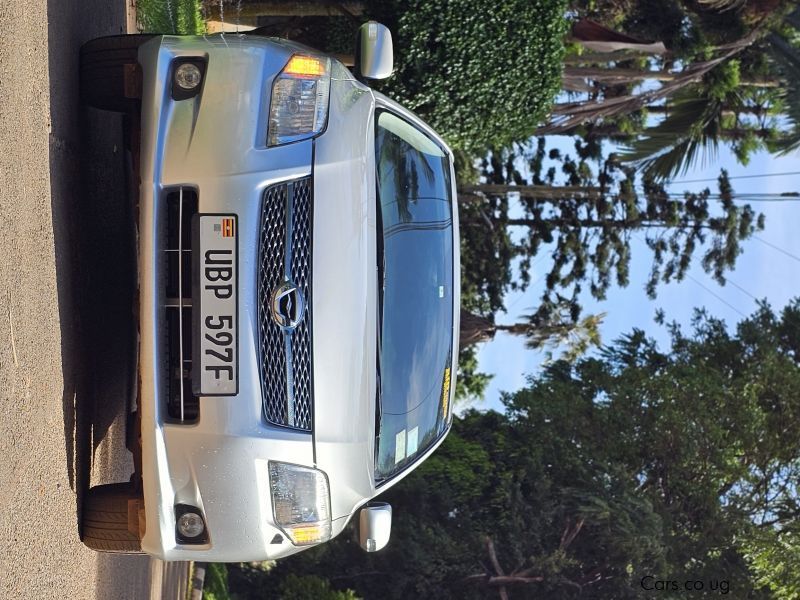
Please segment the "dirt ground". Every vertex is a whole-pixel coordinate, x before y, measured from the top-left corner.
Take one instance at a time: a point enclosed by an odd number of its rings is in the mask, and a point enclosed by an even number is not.
[[[122,173],[121,118],[81,108],[78,97],[78,50],[82,42],[93,37],[126,31],[125,0],[2,0],[0,8],[0,194],[0,598],[150,598],[150,563],[146,557],[98,555],[85,548],[78,539],[81,503],[89,484],[128,480],[132,466],[124,449],[124,414],[135,371],[135,327],[132,317],[132,299],[135,288],[135,243]]]

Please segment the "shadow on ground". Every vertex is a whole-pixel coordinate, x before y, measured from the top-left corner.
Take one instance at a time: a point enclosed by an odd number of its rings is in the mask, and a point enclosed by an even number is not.
[[[64,434],[69,482],[76,494],[76,536],[79,532],[82,499],[89,484],[93,454],[113,423],[126,413],[126,405],[134,388],[136,331],[133,308],[136,286],[135,240],[131,205],[126,192],[121,116],[85,108],[79,102],[79,45],[96,36],[124,33],[125,0],[88,0],[80,2],[48,1],[48,35],[50,94],[50,180],[62,345]]]

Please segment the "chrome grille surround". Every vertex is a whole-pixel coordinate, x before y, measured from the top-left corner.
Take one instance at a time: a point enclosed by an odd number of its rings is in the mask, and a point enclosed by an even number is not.
[[[311,283],[312,267],[312,198],[311,177],[271,186],[265,190],[262,202],[260,232],[258,286],[260,372],[264,418],[272,424],[310,432],[313,428]],[[270,300],[273,291],[285,282],[292,282],[305,298],[306,311],[295,328],[282,328],[273,320],[270,308]]]

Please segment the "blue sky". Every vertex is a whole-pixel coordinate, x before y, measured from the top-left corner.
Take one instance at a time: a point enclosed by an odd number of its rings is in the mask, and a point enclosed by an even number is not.
[[[632,245],[631,256],[630,285],[626,288],[612,288],[604,302],[587,299],[584,303],[585,314],[605,312],[606,317],[601,327],[603,342],[609,342],[635,327],[643,329],[662,343],[667,339],[664,328],[654,323],[655,310],[662,307],[668,320],[688,324],[695,307],[705,307],[710,314],[723,319],[731,326],[756,309],[756,298],[765,298],[776,308],[781,308],[792,298],[800,294],[800,259],[790,257],[776,247],[800,258],[800,202],[751,202],[752,207],[766,216],[765,229],[757,234],[758,238],[745,241],[735,269],[727,274],[728,284],[723,287],[704,271],[696,259],[685,281],[660,286],[656,300],[649,300],[643,288],[650,266],[651,255],[649,249]],[[495,375],[487,390],[484,400],[472,405],[478,408],[501,409],[500,396],[502,391],[512,392],[524,386],[527,375],[536,374],[544,357],[542,353],[526,349],[521,338],[499,332],[494,340],[483,345],[479,352],[480,370]],[[717,178],[720,168],[726,168],[730,176],[774,174],[800,170],[800,154],[777,158],[765,152],[753,156],[748,167],[740,166],[727,148],[722,148],[713,164],[693,168],[669,187],[671,191],[698,191],[706,187],[716,191],[715,181],[682,184],[678,181]],[[537,305],[543,286],[541,278],[550,265],[548,259],[536,257],[530,277],[534,283],[524,293],[509,293],[506,298],[507,313],[497,314],[497,323],[513,323]],[[778,193],[800,191],[800,175],[731,180],[735,193]]]

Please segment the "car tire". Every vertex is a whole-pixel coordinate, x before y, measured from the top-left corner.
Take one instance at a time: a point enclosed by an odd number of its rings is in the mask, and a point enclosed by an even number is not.
[[[140,77],[140,68],[138,64],[138,50],[141,45],[156,36],[149,34],[138,34],[102,37],[88,41],[80,48],[80,90],[81,100],[90,107],[117,112],[129,112],[136,109],[140,100],[136,95],[136,82],[130,78]],[[126,92],[126,71],[128,83]]]
[[[131,483],[119,483],[96,486],[89,490],[83,505],[82,540],[85,545],[94,550],[102,552],[134,554],[141,553],[141,544],[138,535],[130,531],[128,525],[128,501],[137,498]]]

